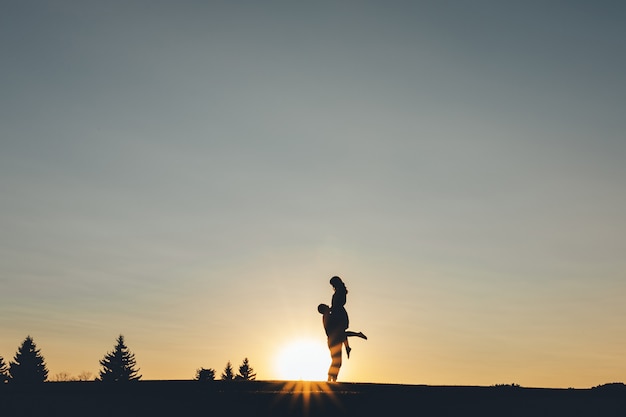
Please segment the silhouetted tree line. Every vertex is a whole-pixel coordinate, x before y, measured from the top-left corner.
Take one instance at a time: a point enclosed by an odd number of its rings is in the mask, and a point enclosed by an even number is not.
[[[12,361],[7,365],[0,355],[0,383],[31,383],[44,382],[48,380],[48,370],[44,358],[30,335],[25,338]],[[96,380],[104,382],[122,382],[135,381],[141,378],[136,367],[136,361],[134,355],[125,344],[123,335],[119,335],[113,351],[108,353],[99,362],[102,368]],[[56,381],[88,380],[92,378],[90,372],[82,372],[77,378],[73,378],[64,371],[54,376]]]
[[[246,357],[239,368],[239,372],[235,374],[231,363],[229,360],[221,376],[221,380],[226,381],[251,381],[256,379],[256,374],[251,366],[250,366],[248,358]],[[212,368],[204,369],[206,368],[201,368],[196,371],[196,380],[201,381],[215,381],[215,370]]]
[[[510,384],[496,384],[491,387],[500,388],[521,388],[520,384],[512,383]]]
[[[5,363],[4,358],[0,355],[0,383],[34,383],[47,381],[49,372],[43,356],[29,334],[19,347],[12,361]],[[94,380],[104,382],[127,382],[138,381],[142,376],[137,368],[135,356],[126,345],[123,335],[120,334],[116,340],[116,344],[111,352],[107,352],[99,362],[101,368],[98,377]],[[228,362],[220,378],[226,381],[243,380],[256,380],[256,375],[250,364],[247,356],[239,368],[239,372],[235,375],[231,362]],[[54,381],[83,381],[91,379],[91,372],[82,372],[76,379],[64,372],[62,372],[54,376]],[[216,374],[213,368],[201,368],[196,371],[196,379],[200,381],[214,381]]]
[[[625,384],[621,382],[615,382],[611,383],[608,383],[592,387],[593,390],[600,391],[613,391],[626,392],[626,384]]]

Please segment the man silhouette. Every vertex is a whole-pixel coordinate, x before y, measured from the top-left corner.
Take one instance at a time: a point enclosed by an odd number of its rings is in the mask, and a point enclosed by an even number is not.
[[[318,311],[322,316],[323,324],[327,337],[327,341],[331,356],[331,364],[328,371],[328,382],[336,382],[338,374],[342,364],[342,346],[346,336],[345,330],[340,321],[334,319],[330,313],[330,307],[325,304],[320,304],[318,307]]]

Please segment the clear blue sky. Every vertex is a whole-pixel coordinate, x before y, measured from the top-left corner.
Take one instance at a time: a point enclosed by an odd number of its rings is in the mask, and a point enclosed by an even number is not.
[[[316,304],[331,301],[330,276],[342,275],[350,290],[347,307],[353,327],[370,335],[368,342],[354,341],[354,355],[342,370],[343,381],[486,385],[513,382],[528,386],[585,387],[626,379],[626,258],[626,6],[620,1],[387,1],[383,2],[3,1],[0,12],[0,355],[9,361],[26,335],[31,335],[46,358],[51,373],[98,371],[98,361],[123,333],[147,379],[186,379],[202,366],[221,370],[229,359],[236,366],[246,355],[262,380],[277,378],[272,362],[278,346],[304,337],[324,339]]]

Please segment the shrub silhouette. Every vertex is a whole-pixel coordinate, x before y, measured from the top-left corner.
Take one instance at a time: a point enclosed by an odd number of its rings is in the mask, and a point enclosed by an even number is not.
[[[626,391],[626,386],[624,383],[620,382],[611,382],[613,383],[608,383],[596,386],[595,386],[591,389],[599,391],[613,392]]]
[[[206,368],[201,368],[196,371],[196,377],[195,379],[199,381],[214,381],[215,379],[215,370],[211,368],[205,369]]]
[[[135,369],[136,365],[136,361],[133,353],[130,352],[124,342],[124,337],[120,334],[117,339],[117,343],[113,351],[106,354],[104,358],[98,362],[103,368],[100,372],[99,380],[103,382],[126,382],[139,380],[142,376],[138,374],[139,369]]]
[[[87,381],[94,380],[92,372],[88,371],[83,371],[75,378],[79,381]]]
[[[9,371],[12,382],[19,383],[25,383],[44,382],[47,380],[48,372],[44,359],[33,340],[31,336],[27,336],[18,350],[12,362],[10,362]]]
[[[73,377],[70,373],[63,371],[58,373],[57,373],[53,376],[52,380],[56,382],[62,382],[77,381],[77,378]]]

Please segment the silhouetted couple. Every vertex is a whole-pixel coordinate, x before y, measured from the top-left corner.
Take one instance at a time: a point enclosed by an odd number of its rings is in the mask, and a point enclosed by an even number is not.
[[[355,336],[364,339],[368,338],[361,332],[348,331],[349,323],[348,313],[345,308],[346,300],[348,291],[343,281],[337,275],[331,278],[330,283],[334,290],[331,306],[324,304],[318,305],[318,312],[323,315],[323,323],[326,334],[331,357],[331,363],[328,373],[328,381],[332,382],[336,381],[342,362],[342,348],[345,344],[347,357],[350,357],[351,348],[347,338]]]

